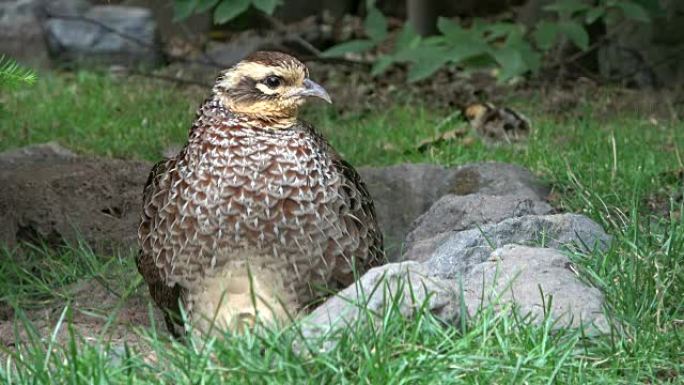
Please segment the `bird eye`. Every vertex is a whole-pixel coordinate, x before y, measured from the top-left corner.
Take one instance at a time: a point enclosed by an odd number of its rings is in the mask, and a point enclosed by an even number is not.
[[[267,77],[266,77],[263,82],[265,85],[272,89],[274,89],[281,85],[282,79],[278,76],[272,75]]]

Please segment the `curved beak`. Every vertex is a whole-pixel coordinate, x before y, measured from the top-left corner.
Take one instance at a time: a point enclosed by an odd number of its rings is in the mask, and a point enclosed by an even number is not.
[[[322,99],[329,103],[332,103],[330,96],[324,88],[315,82],[307,78],[303,83],[303,87],[297,93],[298,95],[308,97],[317,97]]]

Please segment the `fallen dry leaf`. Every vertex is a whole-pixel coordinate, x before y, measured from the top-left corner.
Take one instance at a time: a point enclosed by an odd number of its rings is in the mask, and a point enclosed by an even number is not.
[[[508,107],[497,107],[490,103],[475,103],[466,107],[464,111],[464,115],[468,120],[471,126],[479,136],[483,138],[487,144],[520,142],[526,139],[531,129],[530,122],[524,115]]]

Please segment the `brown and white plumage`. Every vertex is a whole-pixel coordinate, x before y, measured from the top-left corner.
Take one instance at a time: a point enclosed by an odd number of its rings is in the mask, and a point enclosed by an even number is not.
[[[284,320],[303,306],[321,296],[320,287],[335,290],[353,281],[353,268],[360,273],[384,259],[382,239],[375,217],[372,200],[354,168],[340,157],[324,138],[309,125],[296,119],[297,110],[307,96],[317,96],[330,101],[324,90],[308,79],[308,72],[302,63],[288,55],[272,52],[258,52],[226,71],[218,80],[209,99],[201,106],[185,147],[176,157],[160,162],[154,166],[144,190],[142,219],[139,230],[140,252],[137,263],[156,303],[167,312],[167,323],[172,331],[180,300],[193,325],[205,333],[214,324],[222,328],[239,329],[259,318],[265,320]]]

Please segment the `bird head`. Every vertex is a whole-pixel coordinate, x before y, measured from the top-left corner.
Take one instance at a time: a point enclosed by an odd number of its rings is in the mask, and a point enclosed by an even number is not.
[[[324,88],[310,79],[306,66],[294,57],[280,52],[260,51],[250,55],[220,75],[213,89],[214,93],[227,108],[237,115],[243,116],[251,120],[262,121],[272,127],[286,127],[292,125],[296,121],[298,110],[308,97],[317,97],[331,103],[330,97]]]

